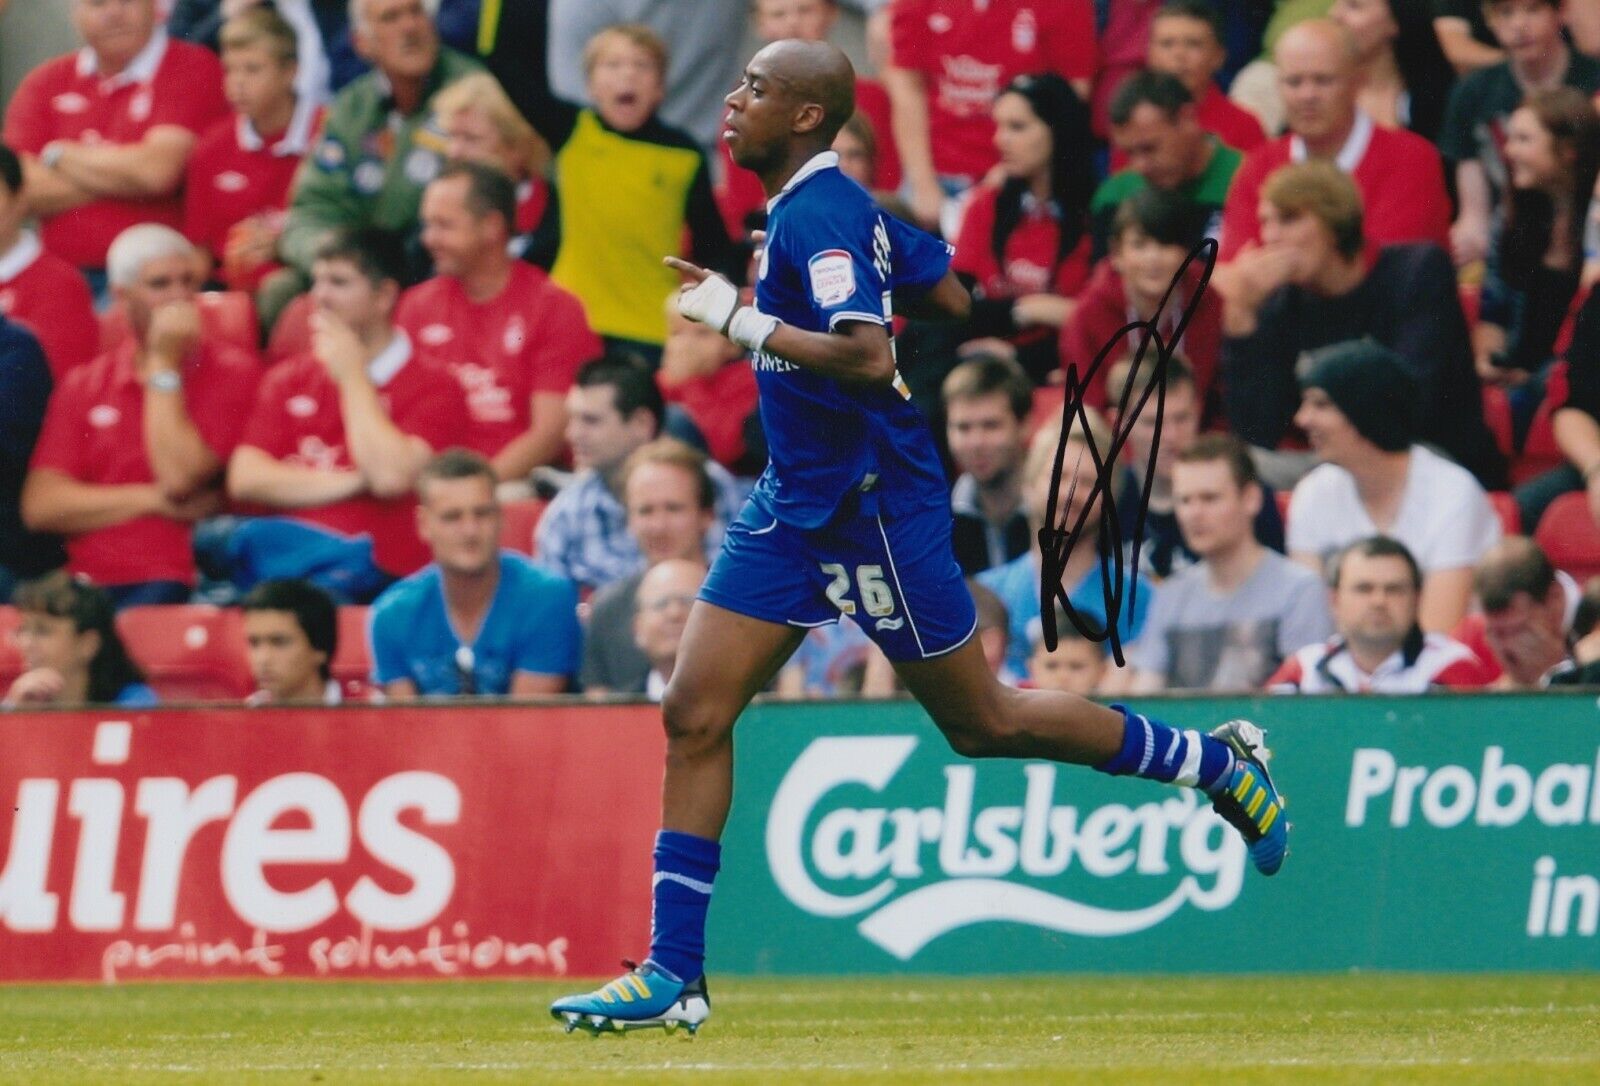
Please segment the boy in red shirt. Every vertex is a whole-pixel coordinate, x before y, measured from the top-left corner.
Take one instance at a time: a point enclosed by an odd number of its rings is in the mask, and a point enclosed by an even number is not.
[[[1080,97],[1087,101],[1098,58],[1093,7],[1087,0],[896,0],[891,10],[893,66],[883,75],[893,105],[894,133],[914,213],[923,226],[937,227],[946,197],[964,190],[981,179],[996,162],[990,109],[997,94],[1018,75],[1051,71],[1069,80]]]
[[[1153,319],[1176,275],[1205,232],[1205,211],[1176,193],[1147,187],[1125,200],[1112,219],[1108,256],[1096,265],[1087,286],[1078,297],[1078,308],[1060,338],[1062,368],[1075,366],[1079,382],[1089,379],[1085,402],[1101,411],[1107,408],[1107,377],[1115,361],[1137,353],[1143,333],[1127,333],[1091,379],[1088,372],[1098,356],[1128,323]],[[1202,414],[1202,425],[1213,429],[1220,420],[1220,389],[1215,381],[1221,340],[1221,304],[1213,290],[1202,296],[1180,340],[1172,344],[1171,336],[1198,283],[1203,264],[1196,260],[1161,312],[1158,330],[1172,355],[1187,360],[1194,373],[1194,383]],[[1153,340],[1141,366],[1154,367],[1157,347]]]
[[[36,66],[21,82],[6,111],[4,141],[24,154],[30,209],[43,220],[44,247],[79,267],[97,273],[106,266],[108,246],[129,226],[150,221],[178,228],[182,222],[181,188],[187,159],[198,135],[226,113],[220,64],[206,48],[170,39],[159,25],[155,0],[121,0],[117,3],[73,3],[71,18],[86,47]]]
[[[27,212],[21,161],[9,148],[0,143],[0,314],[25,326],[37,338],[46,355],[54,381],[58,384],[69,370],[92,359],[98,348],[98,329],[88,286],[79,271],[61,258],[45,251],[36,232],[22,228]]]
[[[313,266],[313,350],[274,367],[262,385],[227,473],[230,497],[285,513],[240,523],[215,550],[214,563],[241,589],[270,578],[303,577],[346,603],[367,603],[388,584],[421,568],[431,557],[416,532],[414,485],[422,466],[440,449],[461,443],[467,431],[465,402],[451,375],[419,358],[408,335],[392,323],[405,259],[397,241],[374,230],[337,235],[322,247]]]
[[[425,189],[422,206],[422,242],[434,260],[437,276],[405,292],[395,322],[409,332],[421,357],[452,372],[466,393],[471,426],[462,443],[489,458],[501,480],[525,478],[533,469],[554,459],[563,448],[565,397],[580,364],[602,354],[602,344],[589,325],[582,303],[534,266],[511,258],[506,250],[515,220],[515,189],[509,177],[479,163],[455,163]]]
[[[254,7],[228,21],[220,31],[225,95],[235,115],[216,122],[200,140],[189,159],[185,195],[184,232],[220,271],[219,278],[232,290],[253,292],[265,276],[277,268],[275,248],[285,220],[291,182],[320,122],[320,111],[310,102],[296,99],[296,37],[293,28],[270,8]]]
[[[259,377],[259,364],[249,353],[203,337],[194,296],[198,279],[194,249],[170,227],[146,223],[123,232],[107,251],[108,271],[114,295],[126,311],[132,333],[109,352],[69,373],[52,397],[22,496],[23,520],[34,530],[65,535],[69,570],[104,587],[118,607],[186,601],[196,578],[190,535],[193,522],[213,514],[220,504],[219,476],[236,443]]]

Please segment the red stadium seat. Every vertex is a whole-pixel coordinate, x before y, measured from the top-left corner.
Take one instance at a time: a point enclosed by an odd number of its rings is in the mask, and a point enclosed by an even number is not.
[[[1458,286],[1458,294],[1469,332],[1473,331],[1479,322],[1481,309],[1480,286],[1474,282],[1473,284],[1462,284]]]
[[[267,364],[272,365],[310,350],[311,336],[310,324],[311,302],[309,294],[303,294],[293,299],[281,312],[271,332],[265,353]]]
[[[367,681],[371,671],[371,659],[367,641],[368,608],[364,606],[341,606],[338,612],[338,646],[331,668],[332,677],[342,684]]]
[[[1488,496],[1501,523],[1505,535],[1520,535],[1522,530],[1520,516],[1520,510],[1511,493],[1504,491],[1492,491]]]
[[[1556,567],[1569,573],[1581,584],[1600,572],[1600,531],[1589,509],[1586,493],[1579,491],[1564,494],[1551,504],[1541,519],[1534,537]]]
[[[1496,445],[1505,456],[1510,457],[1514,456],[1514,430],[1511,406],[1505,390],[1495,386],[1484,386],[1482,390],[1483,409],[1485,421],[1494,437]]]
[[[259,332],[254,300],[248,293],[235,291],[201,292],[197,297],[204,334],[254,354],[259,353]],[[130,333],[126,315],[119,303],[112,306],[100,316],[100,351],[109,350]]]
[[[13,681],[24,671],[25,665],[15,639],[15,633],[20,624],[20,612],[13,606],[0,606],[0,697],[3,697]]]
[[[208,606],[174,605],[129,608],[117,615],[117,629],[129,652],[163,700],[234,700],[246,697],[253,687],[244,647],[240,612]]]
[[[500,547],[530,556],[534,554],[534,531],[548,503],[542,499],[532,498],[506,502],[502,507],[502,524],[500,536]]]
[[[1501,677],[1503,669],[1487,642],[1485,617],[1482,612],[1474,612],[1464,617],[1450,635],[1473,651],[1485,667],[1488,682],[1493,682]]]
[[[1546,394],[1535,414],[1521,452],[1511,463],[1510,476],[1513,484],[1519,484],[1562,465],[1565,458],[1555,440],[1553,429],[1553,419],[1556,409],[1565,404],[1567,396],[1566,363],[1560,361],[1552,369],[1546,388]]]

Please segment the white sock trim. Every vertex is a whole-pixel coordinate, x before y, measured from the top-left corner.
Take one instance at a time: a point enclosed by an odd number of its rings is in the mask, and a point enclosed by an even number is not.
[[[655,873],[652,888],[664,881],[674,882],[687,887],[697,892],[708,896],[712,894],[713,887],[711,883],[702,882],[677,873],[664,871]]]
[[[1184,760],[1173,783],[1180,786],[1191,787],[1197,786],[1202,754],[1202,744],[1200,734],[1194,730],[1183,731],[1183,737],[1187,745]]]
[[[1143,753],[1139,767],[1137,771],[1137,775],[1143,776],[1147,771],[1155,753],[1153,731],[1147,718],[1139,714],[1138,718],[1143,728],[1144,738]]]

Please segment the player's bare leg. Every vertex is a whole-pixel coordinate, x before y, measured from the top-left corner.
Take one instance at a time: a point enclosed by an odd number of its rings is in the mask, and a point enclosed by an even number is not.
[[[719,839],[730,808],[733,777],[732,729],[741,712],[793,653],[806,633],[803,629],[754,619],[697,599],[687,621],[676,664],[662,704],[668,743],[663,794],[663,827],[656,844],[650,958],[640,966],[625,962],[628,972],[593,992],[557,999],[550,1012],[570,1030],[580,1028],[596,1033],[658,1026],[696,1031],[710,1014],[709,996],[703,975],[704,929],[712,882],[720,863]]]
[[[1066,692],[1012,689],[999,682],[990,670],[978,640],[974,637],[952,652],[930,660],[895,663],[896,670],[909,691],[919,700],[956,752],[968,757],[1039,758],[1094,767],[1110,761],[1122,747],[1125,721],[1121,713]]]
[[[1238,829],[1248,844],[1257,869],[1268,875],[1277,872],[1286,852],[1288,824],[1280,817],[1283,802],[1264,764],[1270,756],[1261,729],[1247,721],[1229,721],[1208,735],[1177,729],[1118,707],[1106,708],[1065,692],[1008,689],[994,677],[975,638],[935,659],[895,663],[897,671],[957,752],[969,757],[1039,758],[1091,766],[1106,773],[1134,775],[1199,788],[1208,794],[1218,813]]]
[[[668,743],[663,796],[663,828],[712,840],[720,838],[731,801],[733,772],[733,724],[753,697],[767,685],[805,637],[804,629],[757,620],[697,599],[688,617],[675,668],[662,704]]]

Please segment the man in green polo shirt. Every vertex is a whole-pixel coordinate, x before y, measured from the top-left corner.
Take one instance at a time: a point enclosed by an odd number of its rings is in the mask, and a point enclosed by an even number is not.
[[[1113,217],[1123,201],[1147,186],[1175,192],[1205,209],[1208,215],[1207,236],[1218,237],[1221,212],[1231,180],[1243,156],[1201,128],[1193,98],[1180,80],[1169,74],[1146,70],[1131,75],[1114,94],[1109,111],[1112,141],[1127,159],[1128,167],[1107,179],[1096,191],[1091,202],[1096,257],[1104,253]]]
[[[287,223],[279,242],[279,255],[287,267],[264,282],[257,302],[268,328],[286,302],[307,287],[310,266],[322,242],[333,230],[371,228],[392,231],[404,239],[416,226],[422,193],[446,162],[446,139],[430,105],[435,94],[450,82],[481,67],[474,60],[443,47],[422,0],[359,0],[351,6],[353,35],[358,52],[373,64],[373,70],[349,84],[330,104],[319,141],[298,172]]]

